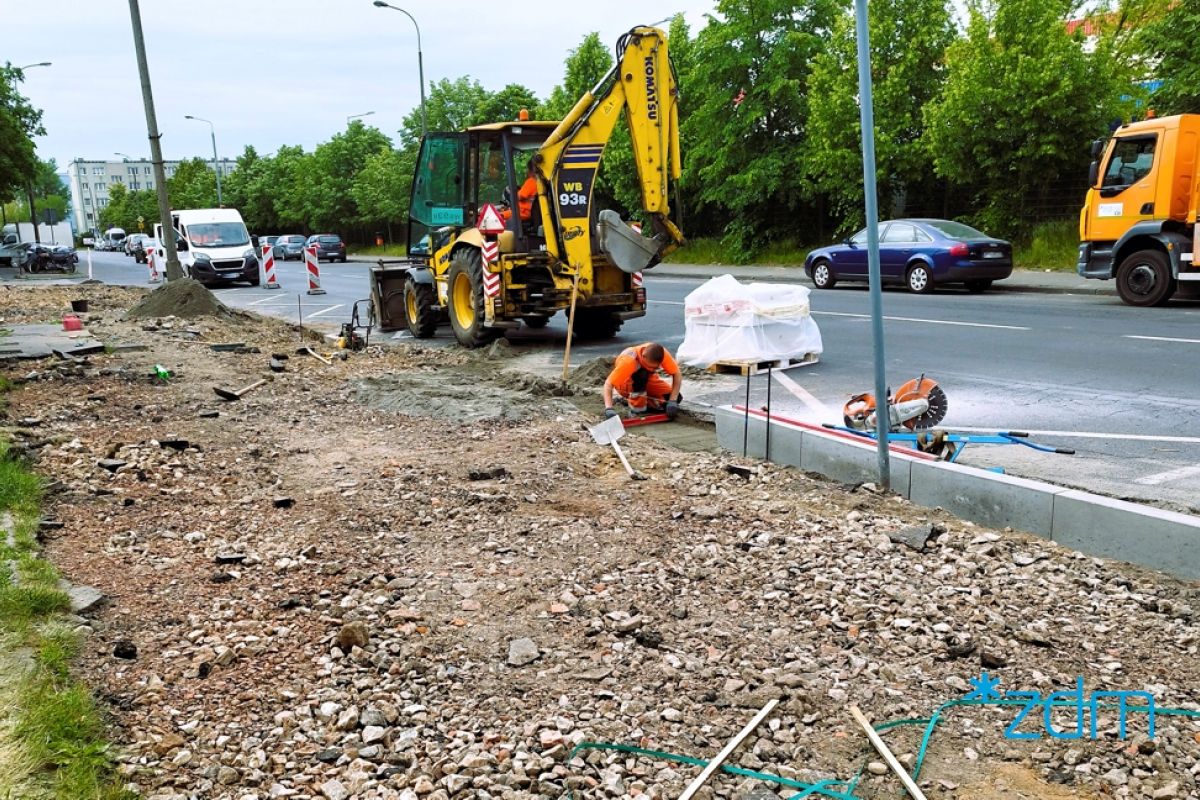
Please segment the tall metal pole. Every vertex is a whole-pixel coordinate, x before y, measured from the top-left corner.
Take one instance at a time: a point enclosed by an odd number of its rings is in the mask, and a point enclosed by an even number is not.
[[[884,362],[884,341],[880,265],[872,85],[868,25],[867,0],[855,0],[860,112],[862,135],[864,184],[872,331],[874,350],[874,375],[877,429],[877,453],[879,484],[882,489],[890,489],[890,468],[888,438],[890,422]]]
[[[34,242],[40,244],[40,238],[38,222],[37,223],[34,195],[34,190],[32,182],[27,184],[28,199],[30,210],[31,223],[33,227]]]
[[[425,88],[425,83],[423,75],[423,61],[420,28],[414,16],[405,10],[390,4],[382,0],[374,0],[374,6],[398,11],[406,15],[413,23],[416,30],[418,45],[418,63],[420,87],[422,126],[422,137],[426,136],[428,132],[427,123]]]
[[[161,135],[158,131],[142,29],[138,0],[129,0],[133,35],[142,91],[152,162],[154,171],[161,226],[163,234],[161,243],[166,253],[166,280],[170,281],[182,279],[183,275],[177,252],[160,141]]]
[[[215,138],[215,125],[211,131],[211,135],[214,158],[214,170],[216,178],[216,189],[217,193],[218,207],[223,207],[223,203],[221,183],[221,175],[220,164],[218,158],[218,153]]]

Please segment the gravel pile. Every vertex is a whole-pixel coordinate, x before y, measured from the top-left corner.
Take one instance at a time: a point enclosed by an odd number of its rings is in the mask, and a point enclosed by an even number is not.
[[[359,380],[388,373],[434,375],[440,358],[463,370],[466,357],[413,347],[325,365],[293,355],[276,381],[230,405],[214,398],[208,376],[245,384],[258,377],[275,342],[265,332],[260,354],[216,353],[202,347],[184,353],[162,332],[128,331],[148,342],[149,351],[94,357],[89,367],[66,373],[47,370],[13,394],[7,414],[41,473],[56,480],[49,511],[64,527],[48,532],[47,552],[71,581],[100,588],[107,599],[87,622],[81,672],[112,716],[124,775],[148,798],[458,799],[676,797],[697,767],[600,749],[568,756],[580,742],[610,742],[710,758],[772,697],[784,699],[730,762],[803,782],[861,777],[856,797],[899,798],[902,790],[846,712],[855,703],[875,722],[928,715],[986,668],[1008,690],[1065,691],[1082,675],[1088,690],[1148,690],[1161,706],[1196,707],[1199,594],[1195,585],[1077,554],[1024,534],[986,530],[865,487],[839,486],[787,469],[672,451],[634,434],[622,440],[632,462],[652,480],[632,484],[611,451],[593,444],[578,415],[555,420],[557,397],[519,423],[468,423],[400,407],[383,411],[358,402]],[[1151,741],[1142,715],[1130,715],[1128,740],[1118,740],[1115,714],[1102,717],[1097,741],[1050,739],[1035,712],[1020,726],[1040,740],[1006,739],[1012,709],[952,710],[932,739],[919,782],[931,798],[1192,798],[1200,769],[1200,724],[1161,714]],[[797,791],[724,774],[702,788],[699,798],[790,797]],[[900,728],[884,735],[901,759],[911,766],[921,743],[919,728]],[[182,376],[166,384],[142,379],[148,367],[174,353]]]

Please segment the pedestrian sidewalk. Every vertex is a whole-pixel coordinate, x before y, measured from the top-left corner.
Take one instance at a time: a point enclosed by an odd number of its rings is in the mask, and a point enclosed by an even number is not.
[[[694,264],[665,263],[652,268],[648,274],[661,277],[674,277],[703,279],[719,275],[730,274],[739,279],[759,282],[802,283],[812,284],[801,266],[702,265]],[[1016,269],[1010,278],[995,282],[991,290],[1013,292],[1115,295],[1115,287],[1111,282],[1085,279],[1072,272],[1059,272]]]

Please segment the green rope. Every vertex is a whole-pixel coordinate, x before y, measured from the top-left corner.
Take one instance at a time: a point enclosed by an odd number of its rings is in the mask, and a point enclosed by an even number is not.
[[[843,800],[861,800],[855,793],[866,767],[865,760],[854,778],[849,782],[827,779],[809,784],[775,775],[723,764],[720,770],[733,774],[801,790],[788,799],[795,800],[816,795]],[[1028,701],[1021,699],[1004,699],[986,700],[965,698],[947,701],[937,708],[929,718],[907,718],[885,722],[874,726],[875,731],[882,733],[900,727],[923,725],[925,729],[911,775],[914,782],[918,779],[934,732],[945,710],[961,706],[1028,706]],[[699,758],[619,744],[584,741],[574,747],[568,757],[568,762],[581,750],[608,750],[646,756],[705,768],[709,762]],[[1153,708],[1154,715],[1177,716],[1200,719],[1200,711],[1175,708]],[[1151,712],[1151,707],[1124,705],[1125,712]],[[1077,707],[1076,702],[1056,701],[1050,705],[1062,707]],[[1099,710],[1121,709],[1120,705],[1107,704],[1095,706]],[[835,791],[832,787],[845,787],[845,791]]]
[[[844,800],[861,800],[856,795],[832,790],[828,787],[846,785],[843,781],[823,780],[815,784],[808,784],[768,773],[761,773],[722,763],[721,770],[736,775],[773,783],[802,790],[792,797],[801,798],[816,795]],[[646,756],[706,768],[708,761],[688,756],[618,744],[584,741],[574,747],[568,757],[569,762],[581,749],[608,750]]]

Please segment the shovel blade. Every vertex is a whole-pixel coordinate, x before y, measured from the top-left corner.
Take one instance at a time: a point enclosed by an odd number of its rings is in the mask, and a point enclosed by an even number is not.
[[[620,417],[614,416],[595,426],[589,427],[589,431],[596,443],[604,445],[610,444],[619,440],[625,433],[625,429]]]
[[[229,401],[237,401],[240,397],[240,393],[220,387],[213,387],[214,392],[223,399]]]

